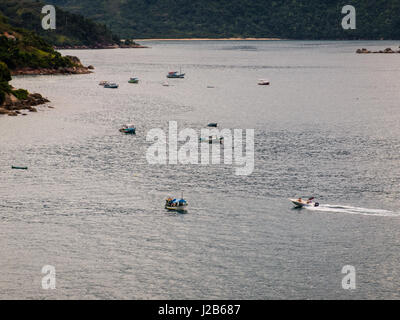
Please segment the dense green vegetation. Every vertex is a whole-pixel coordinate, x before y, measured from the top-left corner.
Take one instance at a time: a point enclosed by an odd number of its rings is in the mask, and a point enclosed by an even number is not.
[[[0,61],[0,106],[4,101],[5,97],[5,93],[7,93],[11,91],[11,88],[9,84],[7,83],[11,80],[11,76],[8,68],[6,64]]]
[[[56,69],[69,67],[73,67],[77,65],[71,58],[62,56],[59,52],[55,51],[51,45],[33,32],[23,29],[13,27],[6,23],[6,18],[0,15],[0,106],[4,101],[6,93],[11,93],[18,98],[23,99],[27,97],[28,92],[24,90],[13,90],[8,83],[11,79],[10,70],[15,70],[27,68],[34,69],[45,68],[52,69]]]
[[[293,39],[400,39],[400,0],[351,0],[347,1],[339,0],[323,1],[319,0],[190,0],[61,0],[50,0],[46,2],[56,4],[72,12],[79,13],[98,22],[105,23],[115,32],[123,37],[134,38],[147,38],[212,37],[273,37]],[[357,10],[357,29],[344,31],[341,26],[342,15],[341,10],[343,6],[349,4],[354,5]]]
[[[12,92],[15,97],[21,100],[24,100],[28,98],[28,96],[29,92],[27,90],[23,89],[16,89],[18,90],[13,90]]]
[[[12,27],[5,23],[5,19],[0,17],[0,61],[4,62],[11,70],[22,68],[51,68],[56,69],[62,67],[72,67],[73,65],[72,61],[68,58],[62,57],[60,53],[55,51],[52,46],[34,33],[26,30]]]
[[[41,21],[44,16],[41,11],[45,3],[41,1],[31,0],[0,0],[0,13],[7,17],[8,23],[15,27],[27,29],[35,32],[48,42],[56,46],[80,46],[84,45],[89,46],[112,44],[119,42],[119,38],[111,33],[111,31],[103,24],[98,24],[91,21],[80,15],[72,14],[58,8],[56,11],[56,30],[43,30]]]

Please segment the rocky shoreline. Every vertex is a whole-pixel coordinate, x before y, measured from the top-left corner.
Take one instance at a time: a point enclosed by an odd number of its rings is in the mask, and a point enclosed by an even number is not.
[[[44,105],[50,102],[47,98],[44,98],[41,94],[37,93],[31,93],[33,94],[28,94],[26,99],[19,99],[12,94],[7,94],[4,102],[0,107],[0,115],[16,116],[21,115],[28,115],[23,111],[30,112],[37,112],[36,106],[40,105]]]
[[[60,75],[83,74],[90,74],[95,67],[91,66],[91,65],[87,67],[83,66],[79,58],[74,56],[67,56],[74,65],[73,67],[61,67],[56,69],[54,68],[18,68],[11,71],[11,75],[56,75],[60,74]]]
[[[106,49],[116,49],[121,48],[125,49],[134,48],[149,48],[148,46],[144,46],[139,44],[132,44],[128,45],[122,44],[111,44],[107,45],[101,44],[97,44],[99,45],[88,46],[84,45],[68,46],[54,46],[55,51],[56,50],[77,50]]]
[[[400,53],[400,50],[397,50],[397,51],[390,48],[387,48],[383,50],[375,51],[371,51],[365,48],[361,48],[363,49],[357,49],[356,53],[359,54],[378,54],[376,53],[389,54]]]
[[[88,74],[92,73],[91,69],[95,69],[94,68],[90,66],[88,67],[70,67],[54,69],[46,68],[40,68],[36,69],[28,68],[22,68],[16,69],[11,71],[11,75],[15,76],[20,75],[61,75],[82,74]]]
[[[12,86],[10,92],[5,94],[4,102],[0,106],[0,115],[16,116],[21,115],[28,115],[23,111],[30,112],[37,112],[35,106],[44,105],[50,102],[49,100],[38,93],[29,93],[25,90],[15,90]],[[69,67],[49,68],[18,68],[10,71],[11,75],[15,76],[18,75],[60,75],[83,74],[90,74],[94,68],[93,66],[84,67],[78,57],[72,56],[67,56],[72,63],[73,66]]]

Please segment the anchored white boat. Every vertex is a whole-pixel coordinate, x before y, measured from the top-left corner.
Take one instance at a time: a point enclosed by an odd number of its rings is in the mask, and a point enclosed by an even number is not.
[[[292,199],[288,199],[295,205],[295,207],[299,208],[306,207],[318,207],[319,205],[319,203],[317,202],[313,202],[314,198],[313,197],[306,200],[301,199],[303,198]]]
[[[264,79],[260,79],[258,83],[258,85],[270,85],[270,84],[269,80]]]
[[[139,78],[135,77],[133,77],[127,82],[134,84],[138,84],[139,82]]]
[[[104,85],[104,89],[105,88],[117,89],[119,86],[118,84],[114,83],[107,83]]]

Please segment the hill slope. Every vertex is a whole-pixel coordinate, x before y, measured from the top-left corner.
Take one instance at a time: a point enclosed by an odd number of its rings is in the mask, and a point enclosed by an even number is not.
[[[0,15],[0,61],[4,62],[11,71],[15,72],[21,69],[27,68],[34,69],[51,69],[58,70],[62,68],[77,68],[81,67],[80,60],[74,57],[64,57],[58,52],[53,49],[53,47],[42,38],[33,32],[20,28],[15,28],[6,23],[6,18]]]
[[[382,1],[368,0],[352,0],[348,1],[336,0],[325,1],[317,0],[217,0],[127,0],[49,0],[48,3],[56,4],[75,13],[79,13],[98,22],[104,23],[123,37],[146,38],[214,37],[218,38],[229,37],[271,37],[295,39],[400,39],[400,0],[386,0]],[[340,9],[347,4],[355,5],[357,12],[357,29],[344,31],[341,27],[342,14]]]
[[[119,43],[119,38],[113,34],[104,24],[98,24],[91,21],[80,15],[73,14],[57,8],[56,13],[56,22],[57,20],[56,30],[43,30],[41,23],[43,15],[41,13],[42,8],[45,4],[41,1],[23,0],[0,0],[0,13],[7,17],[8,23],[15,27],[27,29],[34,31],[51,44],[57,46],[87,46],[91,47],[98,46],[111,46]]]
[[[33,106],[48,102],[48,100],[43,98],[40,94],[30,94],[25,90],[21,89],[17,90],[10,86],[11,74],[24,74],[67,73],[89,73],[88,68],[83,67],[78,58],[69,56],[63,57],[59,52],[55,51],[51,45],[33,32],[23,29],[13,27],[6,23],[6,18],[0,15],[0,114],[16,115],[20,112],[17,110],[27,109],[33,112],[37,110]]]

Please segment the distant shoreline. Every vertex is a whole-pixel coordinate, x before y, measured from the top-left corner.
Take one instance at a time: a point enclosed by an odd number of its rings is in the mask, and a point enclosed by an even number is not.
[[[164,38],[166,39],[160,38],[151,38],[147,39],[135,39],[135,41],[279,41],[284,39],[276,38],[175,38],[177,39],[171,38]]]

